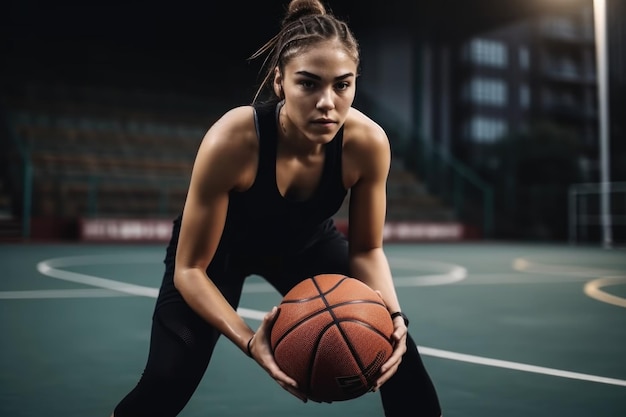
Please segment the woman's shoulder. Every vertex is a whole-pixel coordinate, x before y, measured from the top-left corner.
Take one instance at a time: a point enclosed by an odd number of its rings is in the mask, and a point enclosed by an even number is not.
[[[197,152],[194,170],[198,170],[200,178],[209,181],[209,178],[216,179],[228,189],[248,187],[254,177],[258,152],[258,142],[255,129],[253,109],[251,106],[239,106],[231,109],[224,113],[207,131]]]
[[[373,181],[381,181],[386,177],[389,167],[391,156],[390,144],[387,136],[383,128],[371,118],[355,108],[351,108],[344,125],[343,146],[343,161],[345,184],[350,186],[358,183],[360,179],[369,178]]]
[[[387,146],[388,142],[388,137],[383,127],[367,115],[356,108],[352,107],[349,111],[344,126],[344,142],[355,142],[364,145],[370,144],[372,146],[382,146]]]
[[[233,107],[227,111],[212,125],[210,129],[219,130],[241,131],[249,129],[250,127],[254,128],[254,110],[252,106],[248,105],[243,105],[241,106]]]
[[[225,158],[229,158],[236,157],[240,159],[249,156],[253,157],[258,148],[258,143],[255,126],[253,108],[250,106],[238,106],[227,111],[210,126],[203,139],[198,153],[200,157],[207,155],[220,155]]]
[[[216,142],[231,146],[237,146],[252,141],[256,141],[256,132],[254,120],[254,111],[252,106],[245,105],[232,108],[226,112],[211,125],[205,136],[205,141]]]

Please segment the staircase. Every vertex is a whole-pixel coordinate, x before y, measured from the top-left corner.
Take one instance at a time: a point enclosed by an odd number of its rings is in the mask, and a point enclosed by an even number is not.
[[[393,164],[389,176],[387,186],[387,221],[430,223],[437,223],[456,222],[457,220],[453,210],[447,206],[438,198],[429,193],[424,184],[419,181],[413,174],[401,167]]]
[[[454,223],[458,222],[453,210],[436,197],[429,193],[424,184],[419,181],[415,176],[398,163],[394,163],[391,168],[387,184],[387,222],[435,223]],[[335,217],[341,221],[346,221],[348,217],[348,209],[349,197],[348,197]]]

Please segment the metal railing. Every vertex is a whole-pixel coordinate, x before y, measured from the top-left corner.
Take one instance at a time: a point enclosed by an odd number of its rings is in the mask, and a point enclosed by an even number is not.
[[[614,182],[608,184],[608,191],[611,196],[611,204],[606,213],[602,213],[600,200],[603,190],[602,183],[580,183],[570,185],[568,193],[568,209],[569,241],[572,245],[582,241],[601,240],[600,230],[608,219],[610,228],[614,230],[626,226],[626,182]],[[613,198],[618,195],[622,195],[621,199]],[[626,235],[623,230],[622,234]]]

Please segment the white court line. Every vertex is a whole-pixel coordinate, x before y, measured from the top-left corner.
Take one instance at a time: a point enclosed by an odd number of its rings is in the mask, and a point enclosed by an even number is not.
[[[42,274],[56,278],[116,291],[128,294],[152,297],[157,297],[158,289],[130,284],[108,279],[62,270],[57,267],[101,263],[105,259],[111,263],[121,263],[119,255],[108,258],[91,256],[87,257],[57,258],[38,263],[37,270]],[[613,385],[626,386],[626,380],[598,376],[550,368],[459,353],[421,346],[419,346],[421,353],[428,356],[476,364],[560,377]],[[448,272],[440,275],[429,275],[426,280],[421,281],[415,277],[407,277],[404,284],[412,282],[416,285],[433,285],[433,281],[442,276],[442,283],[456,282],[464,279],[467,275],[465,268],[447,264],[431,262],[429,266],[439,268],[448,265]],[[267,312],[244,308],[238,308],[238,313],[243,317],[261,321]],[[132,258],[137,262],[139,260],[136,256]],[[126,263],[132,263],[132,259],[128,259]],[[410,262],[415,266],[416,260]]]
[[[36,269],[43,275],[71,282],[98,287],[101,290],[54,290],[12,291],[0,292],[0,299],[16,299],[39,298],[63,298],[104,297],[113,297],[115,291],[120,296],[131,295],[153,297],[158,296],[158,289],[69,271],[62,269],[71,266],[106,264],[132,264],[162,262],[162,256],[151,253],[133,254],[86,255],[48,259],[37,264]],[[405,260],[397,258],[389,260],[396,266],[415,267],[416,263],[422,268],[433,270],[439,274],[394,277],[395,284],[400,287],[429,286],[456,283],[464,280],[467,276],[467,270],[460,266],[436,261],[424,260]],[[247,283],[244,287],[244,292],[249,293],[272,292],[276,291],[272,286],[266,283]],[[110,291],[102,291],[103,288]]]
[[[626,380],[617,379],[555,369],[514,362],[476,356],[436,349],[420,346],[419,349],[421,353],[426,355],[459,361],[489,366],[516,370],[533,373],[555,376],[565,378],[622,386],[626,387]]]
[[[236,311],[243,317],[248,318],[260,321],[262,321],[265,316],[267,312],[239,307]]]
[[[505,273],[470,273],[467,279],[462,282],[459,282],[459,285],[495,285],[518,284],[556,284],[577,283],[586,282],[590,279],[586,276],[574,277],[565,275],[563,276],[552,275],[546,276],[535,276],[519,271],[521,272]]]
[[[472,363],[487,366],[509,369],[531,373],[541,374],[565,378],[626,387],[626,380],[617,379],[551,368],[543,367],[521,363],[476,356],[422,346],[418,346],[419,351],[423,355],[458,361],[461,362]],[[262,320],[267,312],[242,308],[237,310],[242,317],[246,317],[251,319]]]
[[[420,275],[405,277],[394,274],[394,284],[400,287],[444,285],[448,284],[457,283],[467,278],[467,269],[461,266],[453,264],[430,260],[416,259],[389,258],[390,265],[395,268],[407,268],[416,269],[417,267],[432,270],[440,274]]]
[[[6,291],[0,292],[0,299],[46,299],[69,298],[83,298],[106,297],[113,297],[128,296],[131,294],[122,293],[118,291],[103,289],[73,289],[69,290],[39,290],[17,291]]]
[[[39,262],[37,265],[37,270],[44,275],[63,280],[118,291],[123,293],[141,296],[154,297],[158,296],[158,289],[112,280],[74,272],[61,270],[51,266],[60,264],[64,266],[77,265],[77,263],[71,263],[65,258],[58,258],[53,260]]]

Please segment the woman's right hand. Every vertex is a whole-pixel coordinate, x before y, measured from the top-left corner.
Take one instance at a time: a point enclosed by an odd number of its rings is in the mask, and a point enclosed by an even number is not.
[[[275,305],[271,311],[267,313],[257,331],[249,344],[249,352],[254,360],[261,365],[278,384],[283,388],[302,401],[306,403],[308,399],[306,395],[298,389],[297,382],[281,370],[274,358],[270,344],[270,334],[272,326],[278,315],[278,309]]]

